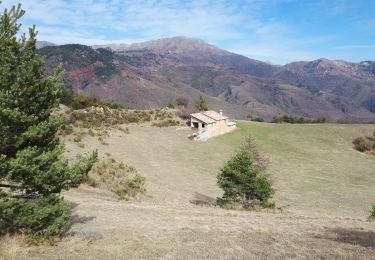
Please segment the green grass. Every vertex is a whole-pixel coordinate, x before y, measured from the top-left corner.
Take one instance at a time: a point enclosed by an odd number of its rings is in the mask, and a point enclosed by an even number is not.
[[[250,134],[254,137],[264,154],[271,162],[269,171],[276,190],[275,194],[276,206],[288,206],[289,210],[305,212],[309,214],[317,213],[338,216],[368,217],[368,208],[375,203],[375,156],[358,152],[353,147],[352,140],[359,136],[371,135],[375,125],[304,124],[300,125],[259,123],[255,122],[238,122],[238,129],[231,133],[211,139],[207,142],[195,142],[188,139],[189,130],[175,130],[179,127],[156,128],[146,125],[127,125],[132,134],[124,136],[119,132],[111,132],[107,140],[109,145],[101,146],[95,137],[85,137],[85,149],[77,150],[75,144],[67,142],[68,149],[74,153],[80,153],[84,150],[89,151],[97,147],[102,155],[108,153],[119,162],[129,163],[137,168],[140,175],[146,177],[147,193],[148,198],[156,203],[168,203],[183,204],[195,199],[196,194],[202,194],[213,199],[222,195],[222,191],[218,187],[216,183],[216,177],[219,170],[240,146],[246,136]]]
[[[276,188],[276,197],[278,205],[289,205],[293,209],[327,214],[342,215],[366,215],[369,207],[375,200],[375,156],[358,152],[353,147],[352,140],[359,135],[371,135],[374,125],[337,125],[331,124],[305,125],[276,124],[239,122],[239,130],[232,134],[221,137],[220,141],[237,146],[246,135],[250,134],[257,140],[265,154],[270,158],[271,165],[269,170]]]

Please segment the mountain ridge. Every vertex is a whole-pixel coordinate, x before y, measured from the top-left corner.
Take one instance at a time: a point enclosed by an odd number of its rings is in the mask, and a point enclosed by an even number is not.
[[[113,98],[130,106],[138,108],[147,108],[166,105],[177,97],[186,96],[192,105],[199,95],[205,96],[214,109],[224,108],[232,117],[243,118],[250,113],[270,119],[275,115],[286,114],[308,117],[326,116],[329,121],[369,122],[375,120],[375,62],[369,61],[354,63],[337,60],[320,59],[313,61],[294,62],[281,66],[251,59],[216,47],[200,40],[183,37],[176,37],[126,45],[104,45],[91,47],[80,45],[49,46],[39,49],[40,54],[46,56],[47,71],[59,63],[63,63],[66,70],[64,81],[66,85],[71,85],[76,91],[105,98]],[[122,48],[114,50],[116,46]]]

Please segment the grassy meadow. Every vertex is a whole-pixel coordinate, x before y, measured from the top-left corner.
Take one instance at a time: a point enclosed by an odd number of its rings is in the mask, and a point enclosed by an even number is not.
[[[190,129],[182,126],[162,128],[153,127],[148,123],[126,125],[128,133],[113,128],[103,143],[96,136],[84,135],[78,144],[71,135],[65,136],[67,155],[71,159],[80,154],[98,148],[101,160],[110,158],[135,167],[140,175],[146,178],[146,196],[128,201],[118,200],[116,195],[108,191],[83,185],[64,194],[65,199],[73,206],[73,225],[63,239],[55,245],[26,246],[19,237],[3,238],[0,242],[0,259],[91,259],[95,258],[106,259],[302,259],[370,259],[375,255],[375,227],[373,222],[366,221],[370,207],[375,201],[375,156],[358,152],[352,148],[352,140],[358,136],[371,135],[375,125],[337,125],[327,124],[299,125],[246,122],[240,121],[236,131],[210,140],[206,143],[189,141]],[[270,162],[269,173],[274,183],[276,204],[284,210],[259,211],[227,210],[207,205],[223,193],[216,185],[216,175],[223,165],[235,152],[247,135],[253,136]]]
[[[232,135],[223,136],[221,141],[231,143],[234,147],[248,134],[252,135],[259,143],[264,153],[271,160],[269,172],[273,178],[276,190],[276,198],[279,206],[288,206],[292,209],[322,214],[350,216],[368,216],[369,205],[373,204],[375,199],[375,156],[358,152],[353,149],[352,139],[362,135],[371,135],[375,129],[375,125],[351,125],[317,124],[297,125],[283,124],[253,123],[240,122],[238,131]]]
[[[238,125],[238,129],[231,133],[211,139],[207,142],[193,142],[187,138],[190,130],[183,127],[156,128],[145,125],[129,125],[130,134],[126,135],[118,131],[113,131],[106,140],[109,145],[101,145],[95,138],[85,137],[85,149],[78,148],[74,142],[66,142],[71,155],[97,147],[104,158],[106,154],[116,159],[135,166],[140,174],[147,178],[148,199],[157,203],[161,202],[174,204],[189,203],[198,194],[214,199],[222,194],[216,184],[216,175],[225,162],[231,157],[240,146],[246,136],[250,135],[255,138],[264,156],[268,158],[270,162],[269,173],[273,181],[276,190],[275,197],[277,205],[292,210],[307,211],[311,214],[318,213],[339,216],[367,216],[370,205],[375,201],[375,157],[370,155],[358,152],[353,149],[352,140],[358,136],[371,135],[375,127],[371,125],[306,124],[300,125],[261,123],[240,121]]]

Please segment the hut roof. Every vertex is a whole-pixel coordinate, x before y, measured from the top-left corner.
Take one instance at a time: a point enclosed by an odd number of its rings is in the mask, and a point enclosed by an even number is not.
[[[191,114],[190,116],[194,118],[207,124],[213,123],[219,121],[228,119],[229,118],[215,111],[209,110],[211,111],[204,111],[197,113]]]

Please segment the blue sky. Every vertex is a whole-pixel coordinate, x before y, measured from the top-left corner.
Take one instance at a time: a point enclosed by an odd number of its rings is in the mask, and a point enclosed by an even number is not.
[[[364,60],[375,60],[375,0],[249,0],[235,1],[211,0],[191,1],[169,0],[162,1],[142,0],[23,0],[22,4],[27,13],[21,21],[25,27],[36,23],[39,33],[38,39],[59,43],[78,43],[90,45],[112,43],[131,43],[167,37],[184,36],[202,39],[221,48],[253,58],[279,64],[300,60],[311,60],[320,58],[341,59],[356,62]],[[2,8],[21,1],[13,0],[3,0]]]

